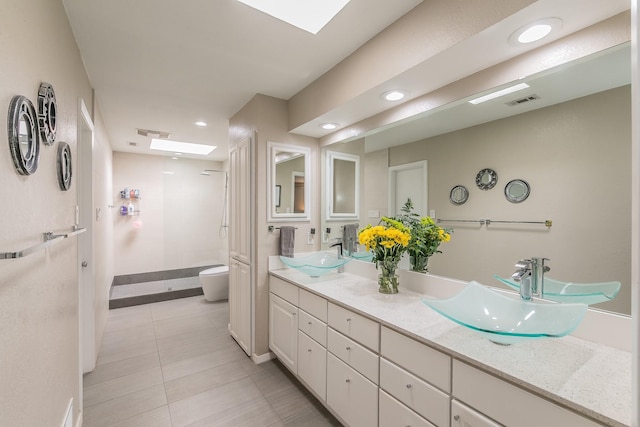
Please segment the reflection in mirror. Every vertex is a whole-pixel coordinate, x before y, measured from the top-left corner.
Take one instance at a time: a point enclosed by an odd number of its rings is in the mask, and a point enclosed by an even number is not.
[[[310,170],[310,148],[291,145],[269,142],[268,147],[270,155],[269,170],[269,221],[304,221],[309,219],[310,215],[309,203],[310,197],[310,185],[307,177]]]
[[[326,187],[326,200],[327,212],[326,216],[327,220],[354,219],[359,218],[359,190],[360,186],[359,179],[359,156],[351,154],[331,151],[326,151],[326,174],[327,178]]]
[[[492,225],[488,228],[472,224],[441,224],[454,227],[454,239],[441,247],[442,253],[429,264],[431,273],[467,281],[476,280],[484,284],[499,287],[493,275],[510,275],[518,259],[542,256],[549,258],[550,276],[557,280],[587,283],[613,281],[622,282],[620,293],[611,301],[596,305],[597,308],[628,314],[631,309],[631,161],[630,44],[623,44],[541,73],[526,76],[529,92],[496,99],[480,105],[470,105],[465,98],[394,127],[375,130],[359,139],[364,142],[366,155],[362,164],[364,176],[362,196],[364,210],[377,209],[379,195],[391,190],[380,181],[370,185],[370,178],[385,173],[380,165],[399,166],[422,160],[429,161],[428,205],[438,218],[461,220],[483,219],[533,221],[553,220],[553,228],[536,225]],[[497,173],[497,187],[503,189],[508,182],[518,179],[534,188],[523,203],[511,203],[498,188],[486,191],[479,189],[475,181],[477,173],[488,165]],[[450,201],[451,189],[457,185],[465,186],[469,191],[468,201],[460,206]],[[530,97],[534,100],[521,103],[509,102]],[[515,199],[524,198],[520,186]]]

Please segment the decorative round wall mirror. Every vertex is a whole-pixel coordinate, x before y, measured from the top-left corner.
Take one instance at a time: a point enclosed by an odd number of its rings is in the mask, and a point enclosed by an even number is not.
[[[451,189],[450,194],[450,200],[452,204],[457,205],[461,205],[465,203],[468,199],[469,193],[466,187],[462,185],[456,185]]]
[[[37,127],[37,118],[34,106],[28,98],[20,95],[17,95],[12,98],[9,108],[7,125],[9,144],[15,168],[18,173],[22,175],[31,175],[36,171],[38,164],[40,148]]]
[[[58,146],[57,157],[57,173],[59,185],[62,191],[68,191],[71,185],[72,171],[72,164],[71,151],[69,145],[65,142],[60,141]]]
[[[525,181],[520,179],[516,179],[511,181],[506,185],[504,190],[506,199],[510,202],[515,203],[519,203],[523,201],[528,197],[530,193],[530,189],[529,184]]]
[[[483,190],[487,190],[491,189],[496,185],[498,177],[496,172],[491,169],[487,168],[480,170],[476,176],[476,183],[479,188]]]
[[[41,83],[38,94],[38,123],[42,142],[46,145],[51,145],[54,143],[56,135],[56,116],[57,110],[55,93],[53,87],[48,83]]]

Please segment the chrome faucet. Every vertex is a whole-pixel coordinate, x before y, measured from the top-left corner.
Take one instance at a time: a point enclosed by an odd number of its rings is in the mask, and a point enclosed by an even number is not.
[[[550,271],[550,267],[545,265],[545,261],[550,260],[547,258],[537,257],[533,257],[530,259],[524,259],[519,261],[514,265],[517,269],[511,276],[515,281],[520,283],[520,295],[523,300],[530,301],[533,296],[542,297],[544,294],[544,273]]]
[[[337,247],[337,255],[338,259],[342,259],[343,257],[343,243],[340,241],[336,241],[336,243],[330,245],[330,248],[335,247]],[[340,266],[336,272],[340,273],[344,272],[344,266]]]

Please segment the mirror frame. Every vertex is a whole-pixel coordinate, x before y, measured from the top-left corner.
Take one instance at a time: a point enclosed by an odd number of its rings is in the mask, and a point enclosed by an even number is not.
[[[326,221],[336,221],[348,219],[359,219],[360,211],[360,156],[353,154],[330,151],[326,151],[326,201]],[[355,198],[354,202],[355,212],[336,212],[333,210],[334,184],[334,160],[350,161],[355,163]]]
[[[12,98],[9,108],[7,127],[9,144],[14,165],[17,172],[22,175],[31,175],[37,170],[40,152],[40,144],[36,112],[34,106],[30,100],[24,96],[17,95]],[[28,128],[29,136],[27,143],[27,153],[22,152],[20,140],[20,120],[24,120]]]
[[[57,174],[59,186],[62,191],[67,191],[71,188],[72,170],[72,159],[70,147],[66,142],[60,141],[58,145],[57,156]]]
[[[311,149],[308,147],[268,141],[268,153],[269,159],[268,163],[267,204],[268,222],[286,221],[291,222],[296,221],[300,222],[309,221],[311,216],[311,187],[309,178],[311,177]],[[276,162],[275,164],[276,155],[281,152],[300,153],[304,155],[305,175],[304,192],[305,212],[301,213],[278,213],[276,210]]]

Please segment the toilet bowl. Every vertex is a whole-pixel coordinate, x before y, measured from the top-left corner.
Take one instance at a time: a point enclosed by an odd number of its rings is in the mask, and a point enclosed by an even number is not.
[[[225,265],[226,266],[219,266],[204,270],[199,273],[199,280],[202,287],[205,298],[208,301],[215,301],[228,299],[228,295],[229,283],[228,279],[229,271],[229,267]]]

